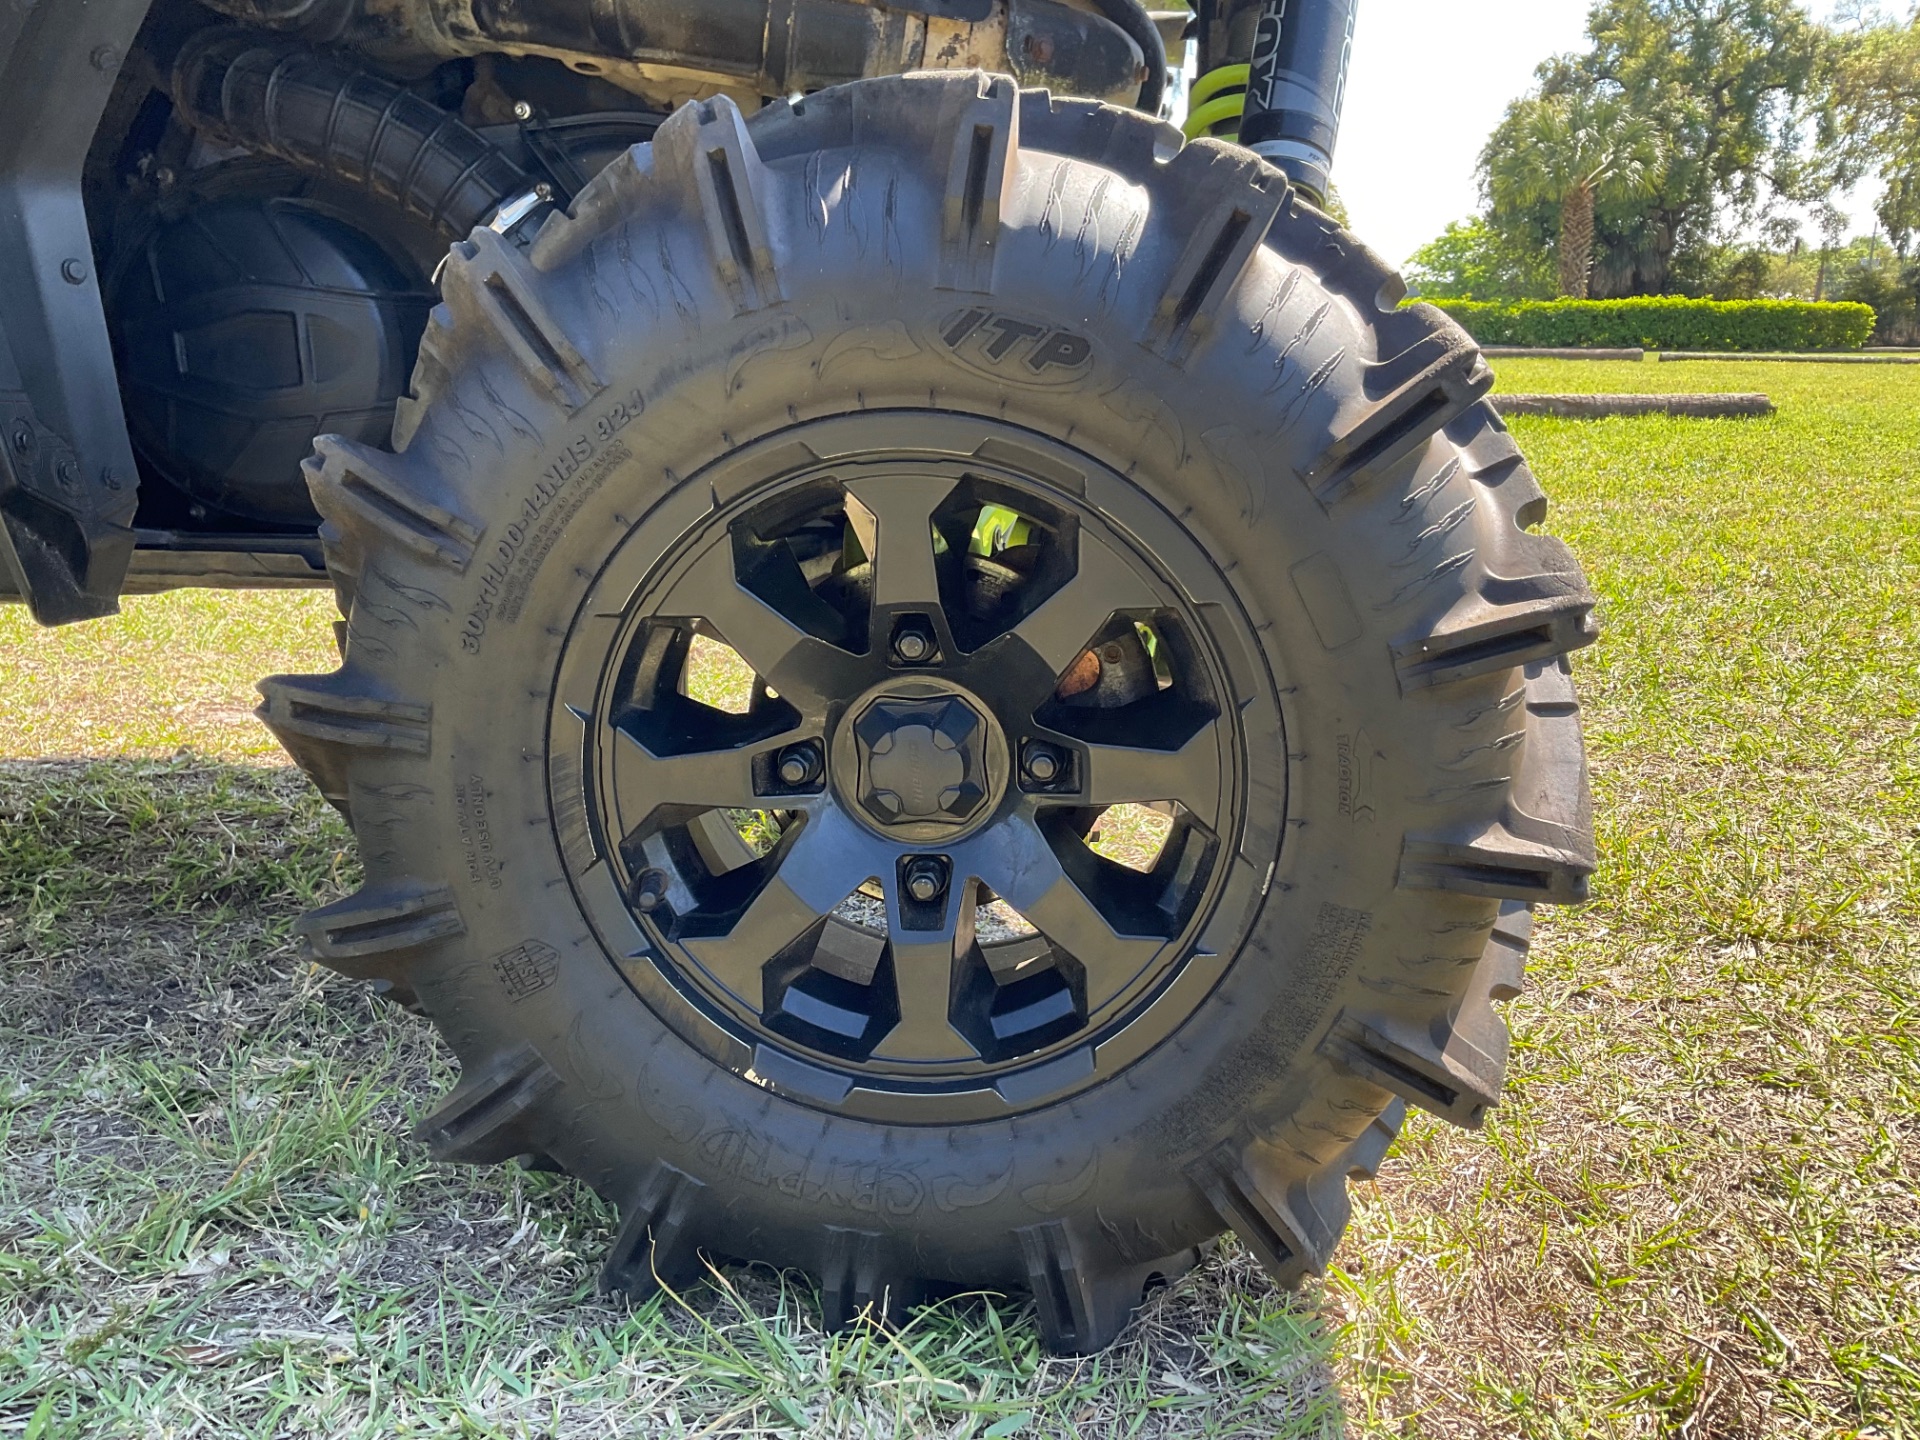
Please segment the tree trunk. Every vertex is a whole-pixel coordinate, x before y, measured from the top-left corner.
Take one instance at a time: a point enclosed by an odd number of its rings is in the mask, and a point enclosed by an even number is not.
[[[1627,294],[1664,295],[1671,291],[1672,260],[1677,238],[1685,219],[1682,213],[1668,209],[1656,209],[1649,214],[1649,243],[1636,260],[1630,289],[1618,293]]]
[[[1594,206],[1592,190],[1581,182],[1573,186],[1562,199],[1558,264],[1559,290],[1564,298],[1585,299],[1588,295],[1594,237]]]

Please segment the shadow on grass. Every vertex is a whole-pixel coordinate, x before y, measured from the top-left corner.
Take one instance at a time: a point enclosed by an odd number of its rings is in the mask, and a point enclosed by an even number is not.
[[[903,1329],[822,1334],[811,1282],[762,1267],[723,1267],[708,1284],[633,1308],[595,1294],[596,1269],[616,1223],[606,1203],[565,1176],[432,1166],[407,1132],[454,1075],[432,1027],[301,959],[290,932],[297,915],[358,883],[350,833],[296,771],[215,763],[185,753],[168,761],[0,761],[0,960],[9,990],[0,1039],[0,1426],[52,1435],[184,1432],[217,1416],[216,1432],[389,1435],[410,1427],[485,1435],[781,1433],[826,1436],[1327,1435],[1344,1427],[1325,1327],[1312,1307],[1277,1294],[1234,1247],[1152,1302],[1112,1351],[1080,1362],[1045,1359],[1024,1297],[970,1295],[919,1311]]]

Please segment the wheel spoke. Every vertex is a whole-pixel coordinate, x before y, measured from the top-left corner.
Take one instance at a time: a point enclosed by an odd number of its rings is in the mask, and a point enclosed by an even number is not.
[[[873,558],[873,607],[876,614],[905,610],[932,613],[942,609],[932,525],[933,512],[954,488],[955,480],[934,476],[901,475],[851,482],[846,489],[865,516],[851,516],[857,533]]]
[[[1055,945],[1081,964],[1086,974],[1089,1013],[1135,979],[1167,942],[1164,936],[1117,927],[1071,877],[1047,838],[1027,818],[1013,817],[1001,829],[1005,832],[994,859],[980,864],[980,879]]]
[[[783,741],[763,741],[743,747],[658,756],[626,728],[618,729],[614,760],[614,787],[620,814],[632,825],[660,806],[683,806],[703,808],[753,808],[760,803],[753,777],[755,756],[780,748]]]
[[[1113,744],[1087,744],[1084,751],[1085,774],[1081,777],[1080,796],[1089,806],[1176,801],[1205,823],[1212,823],[1219,807],[1221,790],[1220,757],[1216,720],[1205,725],[1178,750],[1151,749]]]
[[[1075,576],[1014,627],[1011,633],[1041,660],[1051,677],[1058,679],[1106,625],[1115,612],[1154,609],[1162,601],[1125,561],[1089,541],[1081,534]]]
[[[900,1020],[874,1050],[876,1058],[901,1061],[970,1060],[977,1051],[949,1022],[956,961],[972,944],[975,886],[970,882],[949,886],[942,925],[936,930],[906,930],[901,922],[898,885],[890,874],[887,884],[890,942]]]
[[[811,813],[791,839],[774,852],[774,871],[723,936],[687,937],[685,947],[706,970],[757,1011],[763,1002],[761,976],[763,964],[827,915],[873,873],[875,845],[859,836],[855,826],[825,805]]]
[[[819,713],[830,696],[858,686],[857,658],[808,632],[738,582],[730,541],[723,538],[680,578],[658,607],[658,613],[708,621],[768,686],[806,713]]]

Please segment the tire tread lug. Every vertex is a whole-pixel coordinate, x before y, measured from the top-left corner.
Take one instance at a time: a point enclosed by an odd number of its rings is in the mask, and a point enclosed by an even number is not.
[[[1450,325],[1437,329],[1393,359],[1367,367],[1366,388],[1384,388],[1388,393],[1365,409],[1300,476],[1323,508],[1331,508],[1359,491],[1378,476],[1424,448],[1430,440],[1491,390],[1495,377],[1465,333]]]
[[[1189,1177],[1198,1186],[1220,1222],[1235,1233],[1265,1271],[1282,1287],[1297,1287],[1318,1264],[1305,1231],[1279,1186],[1259,1184],[1246,1164],[1247,1143],[1236,1139],[1227,1141],[1186,1169]]]
[[[828,1225],[824,1232],[820,1277],[823,1324],[828,1331],[844,1330],[865,1315],[882,1324],[899,1324],[918,1292],[918,1286],[889,1271],[885,1236],[877,1232]]]
[[[401,458],[333,436],[322,436],[316,443],[316,453],[302,464],[317,509],[336,534],[345,529],[372,529],[421,559],[464,574],[483,532],[479,525],[459,513],[425,499],[403,474]]]
[[[533,1117],[543,1104],[562,1087],[559,1077],[532,1045],[523,1045],[478,1070],[469,1070],[442,1104],[416,1127],[415,1138],[427,1144],[434,1158],[442,1162],[473,1164],[499,1163],[541,1149]]]
[[[1141,342],[1170,364],[1182,365],[1214,325],[1216,315],[1260,249],[1290,191],[1283,175],[1249,153],[1206,138],[1188,144],[1168,165],[1189,188],[1208,197],[1208,207],[1189,227],[1189,238],[1154,308]]]
[[[500,236],[489,230],[476,230],[470,239],[453,246],[441,284],[457,322],[467,318],[486,327],[499,339],[534,386],[569,415],[580,411],[605,388],[590,361],[583,355],[535,287],[517,255]]]
[[[778,304],[785,298],[778,268],[779,251],[770,224],[768,192],[772,182],[738,105],[724,95],[686,105],[661,126],[652,143],[657,166],[672,167],[690,178],[715,270],[733,299],[736,313],[744,314]]]
[[[952,124],[953,138],[943,204],[939,288],[990,294],[993,288],[1001,215],[1017,178],[1019,94],[1011,78],[977,74],[970,97],[965,91]]]
[[[1497,1102],[1504,1065],[1504,1046],[1499,1056],[1489,1056],[1455,1027],[1452,1042],[1443,1047],[1426,1034],[1409,1034],[1405,1025],[1386,1018],[1346,1011],[1336,1020],[1318,1052],[1358,1076],[1451,1123],[1470,1129],[1479,1129],[1487,1109]]]
[[[1088,1238],[1063,1218],[1016,1229],[1034,1299],[1042,1340],[1049,1354],[1084,1356],[1108,1347],[1125,1327],[1141,1303],[1146,1281],[1155,1273],[1178,1272],[1192,1261],[1191,1251],[1162,1263],[1144,1264],[1124,1258],[1103,1238]]]
[[[681,1287],[699,1277],[701,1263],[691,1224],[694,1210],[707,1186],[663,1160],[650,1165],[623,1213],[622,1224],[601,1271],[598,1284],[604,1294],[622,1293],[639,1302],[666,1286]]]
[[[305,939],[316,961],[356,978],[377,978],[384,975],[393,958],[466,933],[465,927],[448,887],[425,885],[415,881],[390,881],[370,884],[339,901],[307,913],[295,925],[296,932]]]

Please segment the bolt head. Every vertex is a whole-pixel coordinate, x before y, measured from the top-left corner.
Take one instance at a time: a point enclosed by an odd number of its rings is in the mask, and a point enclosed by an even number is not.
[[[649,868],[641,872],[635,881],[633,902],[636,909],[643,913],[650,913],[659,908],[665,899],[668,879],[664,871],[656,868]]]
[[[1028,745],[1025,757],[1025,770],[1029,779],[1040,784],[1050,783],[1058,777],[1061,769],[1061,758],[1051,746],[1038,743]]]
[[[931,654],[933,647],[931,637],[916,629],[905,629],[894,640],[894,651],[898,658],[909,663],[916,663],[925,659]]]
[[[533,106],[525,100],[515,102],[513,109],[513,114],[516,120],[523,122],[531,120],[534,114]]]
[[[918,903],[930,903],[939,898],[947,888],[946,867],[942,861],[930,857],[909,862],[905,876],[905,888],[909,897]]]
[[[817,747],[809,743],[801,743],[786,748],[780,755],[777,766],[777,774],[782,783],[791,786],[805,785],[817,777],[820,769],[820,757]]]

